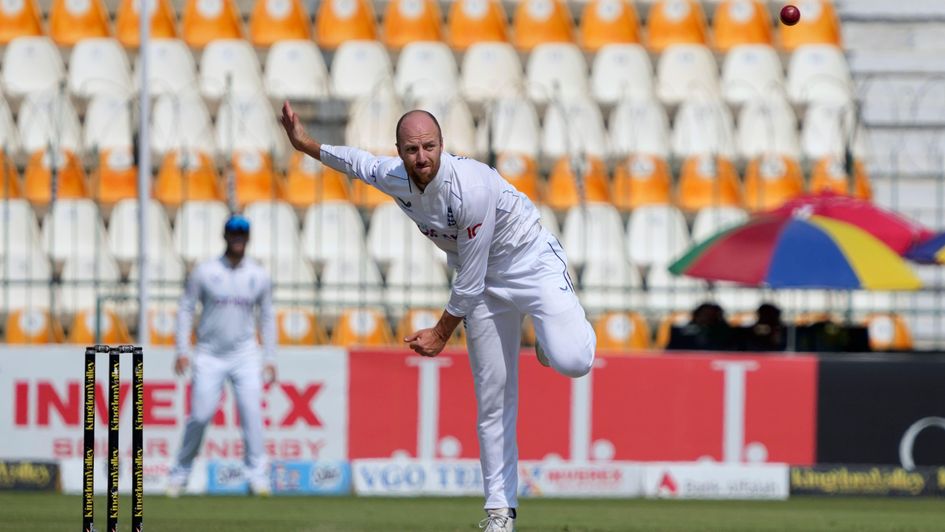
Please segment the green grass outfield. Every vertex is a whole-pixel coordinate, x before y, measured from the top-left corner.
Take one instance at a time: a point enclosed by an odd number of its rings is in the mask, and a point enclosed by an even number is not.
[[[796,498],[782,502],[622,500],[528,499],[522,501],[517,531],[687,531],[691,530],[750,531],[794,530],[801,531],[920,531],[945,530],[945,501],[938,499],[919,499]],[[475,531],[481,516],[481,498],[369,498],[279,497],[265,498],[206,496],[172,499],[150,496],[145,498],[145,530],[150,531],[308,531],[317,532],[352,531]],[[1,493],[0,498],[0,530],[18,532],[76,530],[81,528],[80,497],[49,494]],[[105,530],[104,497],[96,500],[97,530]],[[121,530],[129,530],[128,505],[131,499],[122,497]]]

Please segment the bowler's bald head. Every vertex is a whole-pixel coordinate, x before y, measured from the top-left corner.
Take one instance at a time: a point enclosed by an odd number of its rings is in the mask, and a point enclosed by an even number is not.
[[[432,132],[442,143],[442,132],[439,123],[432,113],[424,110],[417,109],[405,113],[399,120],[396,127],[396,140],[399,146],[405,135],[429,134]]]

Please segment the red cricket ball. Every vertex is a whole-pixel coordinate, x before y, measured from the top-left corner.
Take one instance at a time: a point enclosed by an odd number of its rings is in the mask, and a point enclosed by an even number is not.
[[[800,11],[796,6],[788,4],[783,7],[780,12],[780,19],[782,23],[788,26],[792,26],[798,23],[800,16]]]

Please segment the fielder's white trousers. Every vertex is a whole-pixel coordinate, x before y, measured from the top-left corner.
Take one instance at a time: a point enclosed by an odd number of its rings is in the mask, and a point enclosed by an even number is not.
[[[474,381],[478,409],[477,420],[486,509],[517,507],[518,461],[516,430],[518,391],[518,367],[523,315],[532,316],[538,341],[556,372],[575,379],[587,374],[592,367],[596,345],[596,336],[575,293],[567,268],[567,258],[557,239],[543,230],[530,255],[517,260],[498,278],[487,277],[485,292],[481,300],[466,317],[467,343]]]
[[[194,459],[199,452],[207,425],[212,419],[219,405],[224,384],[227,379],[231,382],[238,410],[244,441],[244,460],[247,476],[251,483],[268,485],[268,463],[264,448],[263,425],[261,410],[262,380],[261,356],[256,349],[248,352],[219,356],[197,351],[192,360],[192,394],[190,415],[186,423],[181,446],[177,455],[176,464],[171,473],[171,481],[184,484],[189,477]]]

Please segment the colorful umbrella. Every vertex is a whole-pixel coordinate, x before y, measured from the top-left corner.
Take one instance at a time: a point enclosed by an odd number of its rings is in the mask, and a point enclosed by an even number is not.
[[[809,215],[818,215],[852,224],[866,231],[884,243],[898,254],[902,255],[915,245],[928,239],[934,234],[931,230],[896,213],[879,207],[868,201],[828,192],[803,196],[789,201],[769,214],[788,215],[794,213],[801,213]]]
[[[722,232],[696,246],[670,267],[670,272],[708,280],[731,281],[748,285],[777,288],[867,289],[872,290],[915,290],[922,284],[906,263],[888,247],[865,231],[847,223],[821,216],[762,215],[742,225]]]
[[[905,255],[905,257],[918,263],[927,264],[945,264],[945,233],[942,233],[930,238],[909,250]]]

